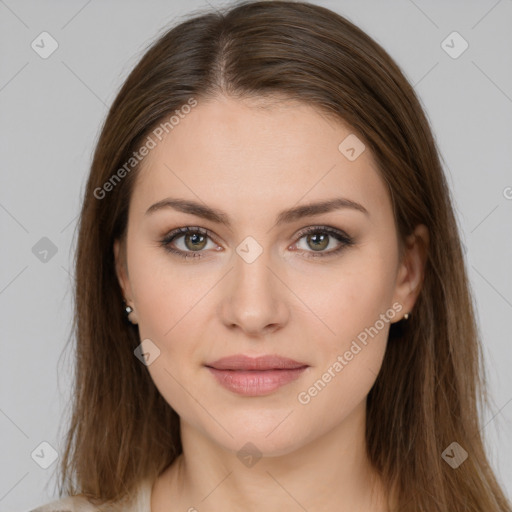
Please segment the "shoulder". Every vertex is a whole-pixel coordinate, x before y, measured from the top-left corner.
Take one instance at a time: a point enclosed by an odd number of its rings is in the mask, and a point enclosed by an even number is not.
[[[150,512],[150,502],[152,485],[152,481],[148,480],[144,480],[138,488],[134,496],[120,501],[114,504],[106,504],[95,506],[83,496],[69,496],[49,502],[27,512]]]
[[[85,498],[77,496],[70,496],[72,497],[67,497],[44,504],[37,508],[27,512],[96,512],[101,510],[100,508],[96,507],[85,499]]]

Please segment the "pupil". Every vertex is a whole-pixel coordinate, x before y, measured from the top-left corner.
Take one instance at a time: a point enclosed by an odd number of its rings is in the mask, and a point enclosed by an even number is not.
[[[201,242],[200,240],[197,240],[197,238],[201,239],[204,238],[204,235],[195,233],[197,234],[194,234],[188,235],[187,239],[190,240],[192,239],[192,243],[193,247],[191,248],[194,248],[194,245]],[[195,246],[196,249],[198,247],[196,246]],[[200,248],[202,248],[201,246]]]
[[[316,239],[318,237],[322,239],[320,242],[320,246],[315,240],[314,244],[316,245],[316,249],[324,249],[328,244],[325,243],[326,239],[327,241],[328,236],[324,234],[314,234],[309,236],[309,241],[314,238]]]

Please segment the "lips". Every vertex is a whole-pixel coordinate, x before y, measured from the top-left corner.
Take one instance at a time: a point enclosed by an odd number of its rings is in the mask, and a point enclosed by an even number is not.
[[[205,366],[219,370],[257,371],[276,370],[290,370],[308,367],[306,363],[299,362],[295,360],[275,355],[266,355],[254,358],[246,356],[242,354],[236,354],[236,355],[225,357],[211,363],[206,364]]]
[[[283,386],[299,378],[307,369],[309,365],[295,360],[275,355],[266,355],[254,358],[239,354],[226,357],[205,365],[218,383],[228,390],[239,395],[251,397],[264,396],[274,392]]]

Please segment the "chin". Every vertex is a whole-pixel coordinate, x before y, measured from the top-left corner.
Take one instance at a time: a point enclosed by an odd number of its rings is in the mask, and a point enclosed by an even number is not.
[[[206,433],[210,438],[225,449],[234,452],[239,458],[244,456],[245,452],[256,457],[277,457],[286,455],[295,451],[310,441],[308,433],[303,431],[297,431],[297,423],[289,420],[283,420],[289,413],[281,414],[278,421],[273,420],[266,422],[254,421],[252,425],[248,425],[244,422],[223,423],[224,428],[234,436],[232,437],[221,428]]]

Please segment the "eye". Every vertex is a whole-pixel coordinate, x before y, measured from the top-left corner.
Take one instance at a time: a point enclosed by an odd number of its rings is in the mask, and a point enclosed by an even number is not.
[[[306,243],[314,250],[298,249],[302,252],[309,253],[306,257],[326,257],[335,255],[342,251],[345,247],[354,245],[353,239],[345,233],[337,229],[326,226],[311,226],[299,232],[297,244],[305,237]],[[207,247],[208,239],[213,237],[207,229],[199,227],[186,226],[173,230],[159,243],[167,251],[185,259],[205,257],[201,254]],[[330,239],[335,239],[339,244],[337,248],[327,251],[323,250],[330,246]],[[176,248],[177,241],[181,239],[184,246]]]
[[[345,247],[354,245],[353,239],[345,233],[337,229],[326,226],[312,226],[302,230],[299,234],[299,243],[304,237],[307,246],[312,247],[313,251],[306,250],[305,252],[310,253],[305,257],[327,257],[335,255],[342,251]],[[323,250],[329,247],[332,238],[338,241],[338,247],[328,251]]]
[[[159,244],[167,251],[183,258],[193,258],[202,257],[200,253],[206,247],[208,238],[210,238],[210,232],[204,228],[187,226],[176,229],[170,232]],[[183,243],[185,247],[182,249],[173,247],[172,244],[183,237]]]

